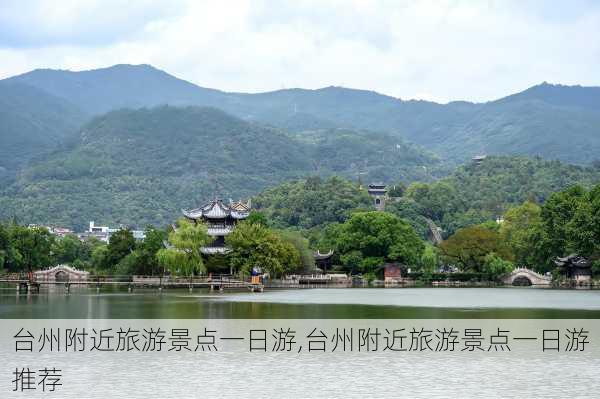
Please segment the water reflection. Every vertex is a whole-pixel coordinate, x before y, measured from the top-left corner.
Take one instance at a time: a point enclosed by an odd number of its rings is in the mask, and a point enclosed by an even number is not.
[[[122,288],[104,288],[98,293],[95,288],[76,287],[66,294],[63,289],[43,289],[38,293],[15,293],[14,288],[5,287],[0,290],[0,318],[107,318],[130,319],[155,318],[323,318],[349,319],[354,318],[580,318],[600,318],[600,291],[585,291],[520,288],[472,288],[351,289],[270,290],[263,293],[233,292],[215,293],[204,290],[195,290],[191,294],[186,290],[137,290],[131,293]]]

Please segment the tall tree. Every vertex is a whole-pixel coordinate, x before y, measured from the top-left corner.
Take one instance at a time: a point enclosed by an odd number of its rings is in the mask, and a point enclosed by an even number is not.
[[[309,242],[307,238],[303,237],[300,232],[291,230],[277,230],[276,233],[283,241],[292,245],[297,251],[300,257],[300,262],[298,265],[299,272],[308,273],[314,270],[315,266],[314,255],[313,251],[309,247]]]
[[[595,259],[600,259],[600,183],[583,196],[566,228],[568,235],[567,249]]]
[[[360,261],[360,269],[364,272],[373,272],[386,260],[412,265],[416,265],[419,261],[425,245],[409,224],[396,216],[385,212],[370,211],[354,213],[349,220],[342,224],[336,232],[339,236],[335,237],[336,249],[340,252],[342,261],[350,268],[354,267]]]
[[[201,248],[211,242],[212,238],[207,234],[207,226],[203,223],[195,223],[191,222],[186,219],[180,219],[177,224],[177,228],[169,233],[168,238],[171,247],[159,250],[156,255],[158,263],[169,269],[172,274],[177,275],[177,274],[191,277],[195,274],[205,272],[206,270],[202,257]]]
[[[118,263],[135,249],[136,243],[131,231],[127,229],[121,229],[111,235],[108,246],[107,262],[111,267],[115,267]]]
[[[441,253],[445,257],[447,261],[455,264],[465,271],[482,272],[484,268],[485,259],[488,254],[494,253],[503,258],[509,260],[511,256],[510,252],[506,246],[500,240],[499,233],[481,226],[466,227],[468,228],[459,229],[456,233],[440,244]]]
[[[83,243],[74,235],[66,235],[66,236],[56,240],[55,241],[52,249],[57,262],[60,263],[72,264],[76,260],[86,260],[89,258],[88,247]]]
[[[45,268],[51,266],[55,263],[52,252],[54,238],[45,227],[28,227],[12,224],[9,228],[12,245],[12,254],[9,259],[9,270],[18,271],[30,271],[40,268]]]
[[[541,226],[541,209],[537,204],[527,201],[519,206],[511,208],[504,214],[503,221],[500,228],[500,237],[502,241],[506,243],[513,254],[517,265],[531,268],[535,268],[538,262],[532,249],[537,239],[537,234],[538,230]]]
[[[164,242],[168,237],[166,231],[152,227],[154,226],[148,226],[145,231],[145,238],[138,246],[137,252],[139,252],[138,261],[135,266],[135,274],[154,275],[159,272],[160,268],[156,255],[160,250],[164,248]]]
[[[0,223],[0,270],[3,270],[6,266],[8,259],[9,254],[12,250],[12,246],[10,240],[8,231],[2,223]]]
[[[253,268],[259,268],[268,273],[274,277],[290,272],[298,268],[300,264],[300,254],[294,245],[279,238],[273,231],[262,225],[243,222],[236,226],[235,230],[226,237],[226,242],[232,249],[230,256],[230,261],[233,268],[243,274],[249,274]]]
[[[584,198],[586,192],[584,188],[578,185],[575,185],[563,191],[552,194],[542,207],[541,216],[547,242],[545,246],[549,251],[546,257],[551,258],[555,256],[564,256],[569,250],[569,245],[571,238],[571,231],[569,231],[569,223],[573,218],[579,207],[581,202]]]

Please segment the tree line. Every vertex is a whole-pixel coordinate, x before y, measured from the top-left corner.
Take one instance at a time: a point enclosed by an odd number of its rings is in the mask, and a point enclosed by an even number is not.
[[[97,275],[158,275],[169,274],[183,276],[201,275],[211,272],[250,274],[253,268],[258,268],[272,276],[280,276],[287,273],[306,272],[314,267],[314,260],[306,238],[294,231],[278,230],[269,228],[263,215],[254,211],[247,220],[240,223],[232,233],[226,237],[226,244],[230,251],[227,255],[206,256],[202,254],[201,248],[210,244],[214,238],[208,235],[206,223],[196,223],[183,219],[178,220],[175,226],[159,229],[150,226],[145,229],[145,240],[137,241],[129,229],[121,229],[112,234],[108,244],[92,237],[81,240],[76,235],[54,236],[44,227],[30,227],[11,222],[0,224],[0,271],[17,273],[28,272],[58,264],[68,264],[79,269],[89,271]]]
[[[373,211],[367,193],[351,183],[339,178],[322,179],[316,177],[288,183],[266,192],[255,201],[262,211],[254,211],[226,237],[226,244],[232,251],[226,255],[204,256],[199,249],[212,241],[204,224],[180,220],[172,227],[161,229],[148,226],[144,241],[136,241],[129,230],[120,230],[112,235],[108,245],[92,238],[82,242],[76,236],[56,237],[43,228],[22,226],[14,222],[0,224],[0,268],[10,272],[24,272],[60,263],[66,263],[97,274],[137,275],[157,275],[167,273],[186,276],[209,273],[239,273],[247,275],[256,267],[273,276],[314,271],[313,249],[334,250],[333,262],[335,271],[364,275],[367,279],[381,278],[385,263],[396,263],[413,272],[429,275],[443,271],[454,271],[482,275],[492,279],[510,271],[516,266],[527,267],[542,273],[555,271],[553,259],[576,252],[592,260],[594,274],[600,273],[600,185],[587,188],[579,184],[547,195],[543,203],[530,196],[518,204],[504,203],[499,223],[491,217],[475,221],[445,232],[445,240],[437,246],[432,245],[418,228],[418,217],[443,218],[454,203],[448,193],[456,191],[448,182],[430,185],[394,186],[390,194],[398,198],[383,212]],[[413,215],[399,212],[396,203],[412,200],[420,207]]]

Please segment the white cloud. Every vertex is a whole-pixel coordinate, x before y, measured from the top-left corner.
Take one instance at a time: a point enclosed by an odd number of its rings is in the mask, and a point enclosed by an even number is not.
[[[543,81],[571,84],[600,85],[600,40],[600,8],[596,2],[561,3],[509,1],[294,1],[261,1],[203,2],[182,0],[166,2],[82,2],[37,2],[25,7],[14,1],[0,11],[0,22],[12,21],[0,29],[0,78],[41,67],[81,70],[106,66],[117,63],[149,63],[200,85],[231,91],[263,91],[289,87],[315,88],[336,85],[373,90],[398,97],[431,99],[442,101],[461,99],[484,101],[504,96]]]

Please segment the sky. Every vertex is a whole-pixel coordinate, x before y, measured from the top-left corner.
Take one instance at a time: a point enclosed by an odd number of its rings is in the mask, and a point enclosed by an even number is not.
[[[0,7],[0,79],[38,68],[85,70],[120,64],[150,64],[171,74],[201,86],[239,92],[258,92],[297,87],[313,89],[332,85],[371,90],[405,99],[424,99],[443,103],[454,100],[483,101],[493,100],[522,90],[544,81],[569,85],[600,86],[600,1],[500,0],[375,1],[359,0],[306,0],[284,1],[251,0],[221,1],[180,0],[157,1],[141,0],[120,1],[109,0],[2,0]]]

